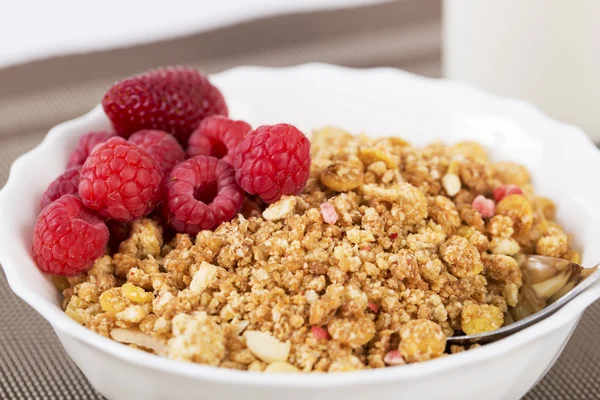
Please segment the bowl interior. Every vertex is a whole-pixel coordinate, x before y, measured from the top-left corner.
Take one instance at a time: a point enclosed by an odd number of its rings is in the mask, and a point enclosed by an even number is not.
[[[327,125],[339,126],[354,133],[364,132],[376,136],[397,135],[417,145],[438,141],[452,143],[463,140],[476,140],[483,144],[495,160],[509,160],[521,162],[530,169],[537,193],[552,198],[557,203],[559,220],[573,236],[577,248],[583,249],[583,264],[590,266],[600,259],[600,246],[595,245],[596,238],[600,236],[600,204],[597,200],[600,190],[589,181],[590,170],[600,170],[600,155],[580,131],[547,119],[532,108],[488,96],[460,86],[421,79],[395,71],[381,70],[364,72],[317,66],[286,70],[252,69],[236,69],[214,77],[215,84],[222,89],[230,106],[232,118],[245,119],[254,126],[266,123],[291,122],[306,132]],[[1,196],[0,207],[0,241],[2,248],[0,255],[12,287],[32,305],[42,302],[59,309],[61,299],[50,280],[38,271],[31,257],[31,234],[39,209],[39,201],[47,185],[64,170],[69,153],[74,147],[78,136],[89,131],[109,128],[110,124],[99,106],[87,115],[55,127],[40,146],[16,162],[11,171],[11,177]]]

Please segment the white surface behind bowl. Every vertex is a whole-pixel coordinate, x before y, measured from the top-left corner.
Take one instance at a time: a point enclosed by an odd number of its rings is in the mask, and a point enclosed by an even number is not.
[[[367,395],[412,399],[518,399],[544,374],[558,356],[585,308],[600,296],[600,285],[594,286],[550,318],[504,340],[478,349],[423,363],[400,367],[341,374],[275,375],[241,372],[167,360],[126,347],[95,334],[71,320],[60,310],[60,297],[50,280],[40,273],[30,257],[30,240],[40,197],[48,183],[62,172],[77,137],[89,130],[107,128],[109,124],[101,109],[97,108],[86,115],[53,128],[41,145],[15,162],[7,184],[0,194],[0,259],[12,290],[34,308],[53,326],[66,350],[99,392],[110,399],[182,399],[211,398],[234,399],[364,399]],[[231,107],[231,117],[245,119],[252,124],[290,122],[307,132],[325,125],[336,125],[357,133],[361,130],[373,135],[397,135],[419,145],[439,139],[449,143],[467,139],[481,141],[496,159],[520,161],[530,168],[537,191],[558,202],[560,220],[583,248],[583,264],[590,266],[600,259],[600,246],[596,246],[600,231],[600,191],[591,179],[593,173],[600,170],[600,154],[582,132],[572,127],[552,121],[525,103],[490,96],[459,84],[422,78],[391,69],[355,70],[317,64],[311,64],[287,69],[239,68],[214,76],[213,81],[224,93]]]

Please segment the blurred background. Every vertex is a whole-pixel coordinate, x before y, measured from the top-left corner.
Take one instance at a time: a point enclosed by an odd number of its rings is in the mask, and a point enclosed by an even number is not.
[[[600,66],[600,29],[597,24],[600,1],[592,0],[520,0],[290,0],[203,0],[137,1],[22,0],[10,2],[0,1],[0,188],[5,183],[13,159],[38,144],[51,126],[90,111],[100,100],[107,87],[119,78],[161,65],[190,64],[210,74],[241,65],[285,66],[309,62],[324,62],[356,67],[392,66],[430,77],[448,77],[465,81],[495,93],[523,98],[532,102],[554,117],[579,125],[594,139],[600,139],[600,113],[594,111],[600,99],[600,87],[597,76]],[[100,399],[64,352],[49,326],[10,292],[0,272],[0,399]],[[582,399],[582,393],[600,393],[600,351],[595,344],[600,318],[600,307],[594,306],[587,313],[559,361],[542,382],[525,397],[529,400]]]
[[[253,0],[203,1],[169,0],[184,9],[184,4],[197,4],[192,8],[199,14],[204,6],[214,8],[212,18],[196,20],[196,26],[184,31],[193,32],[182,37],[168,38],[181,32],[169,30],[169,24],[140,26],[117,37],[102,37],[106,30],[120,30],[107,21],[85,28],[76,23],[73,31],[64,28],[59,32],[37,32],[57,39],[42,44],[32,36],[18,46],[9,38],[21,36],[1,20],[14,20],[0,11],[0,134],[28,134],[45,130],[55,124],[86,112],[98,103],[107,87],[119,78],[157,66],[182,63],[194,65],[209,74],[240,65],[283,66],[316,61],[359,67],[392,66],[430,76],[439,76],[441,72],[440,56],[441,42],[441,0],[374,1],[340,0],[257,1]],[[219,13],[220,7],[230,11],[234,7],[228,3],[247,7],[249,12],[227,20]],[[15,28],[27,33],[36,21],[23,25],[25,18],[19,18],[20,24],[10,22]],[[131,6],[132,19],[137,9]],[[254,11],[253,3],[263,11]],[[169,16],[176,21],[181,15]],[[152,14],[143,17],[145,22]],[[87,37],[78,40],[79,34]],[[65,19],[66,24],[74,23]]]

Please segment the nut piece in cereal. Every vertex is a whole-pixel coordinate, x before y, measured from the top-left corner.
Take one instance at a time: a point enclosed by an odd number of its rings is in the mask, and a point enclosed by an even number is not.
[[[244,334],[248,348],[256,357],[268,363],[283,362],[287,361],[290,351],[290,343],[282,343],[271,335],[265,332],[255,331],[246,331]]]

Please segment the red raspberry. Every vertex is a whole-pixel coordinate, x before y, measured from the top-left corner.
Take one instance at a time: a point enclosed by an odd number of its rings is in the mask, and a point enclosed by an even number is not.
[[[220,91],[209,82],[208,78],[193,68],[179,67],[169,67],[156,69],[115,83],[104,96],[102,103],[105,112],[112,122],[118,134],[126,138],[135,132],[144,129],[153,129],[165,131],[175,136],[182,145],[186,144],[190,135],[204,117],[217,114],[227,115],[228,111],[225,101]]]
[[[33,234],[33,257],[39,268],[44,272],[56,275],[71,276],[84,272],[91,267],[94,261],[105,253],[109,235],[108,229],[105,223],[86,208],[78,197],[71,195],[65,195],[45,207],[39,215]]]
[[[247,122],[233,120],[220,116],[215,116],[204,119],[190,137],[188,144],[187,153],[188,157],[193,157],[199,155],[203,155],[212,156],[224,160],[233,166],[234,153],[237,146],[243,139],[246,134],[251,130],[251,126]]]
[[[66,168],[70,168],[74,166],[79,166],[83,165],[85,161],[96,145],[104,142],[116,134],[110,132],[90,132],[79,137],[75,150],[71,154]]]
[[[166,190],[165,213],[170,224],[179,232],[184,232],[195,236],[200,230],[213,229],[221,223],[232,219],[241,208],[244,197],[243,190],[237,185],[233,168],[226,162],[210,156],[195,156],[175,166],[165,181]]]
[[[502,185],[493,190],[493,196],[496,202],[498,203],[505,197],[509,195],[516,194],[523,195],[523,191],[517,186],[513,184],[510,184],[506,185]]]
[[[80,177],[79,194],[83,202],[88,208],[98,211],[102,216],[124,222],[130,221],[143,216],[151,212],[159,199],[161,182],[163,174],[159,164],[150,155],[133,144],[119,137],[115,137],[96,147],[83,166]]]
[[[310,142],[303,133],[293,126],[288,124],[262,126],[249,133],[237,147],[234,163],[237,181],[242,188],[250,194],[257,194],[267,203],[272,203],[278,200],[282,195],[295,195],[301,193],[307,181],[311,162],[310,155]]]
[[[143,130],[137,132],[130,136],[129,141],[145,151],[154,158],[161,166],[162,170],[165,175],[169,173],[175,165],[181,162],[185,159],[185,154],[181,146],[173,136],[163,131],[155,130]]]
[[[77,166],[67,170],[52,182],[45,191],[40,202],[40,207],[43,208],[47,205],[63,196],[63,195],[70,194],[78,195],[78,187],[80,179],[81,166]]]

